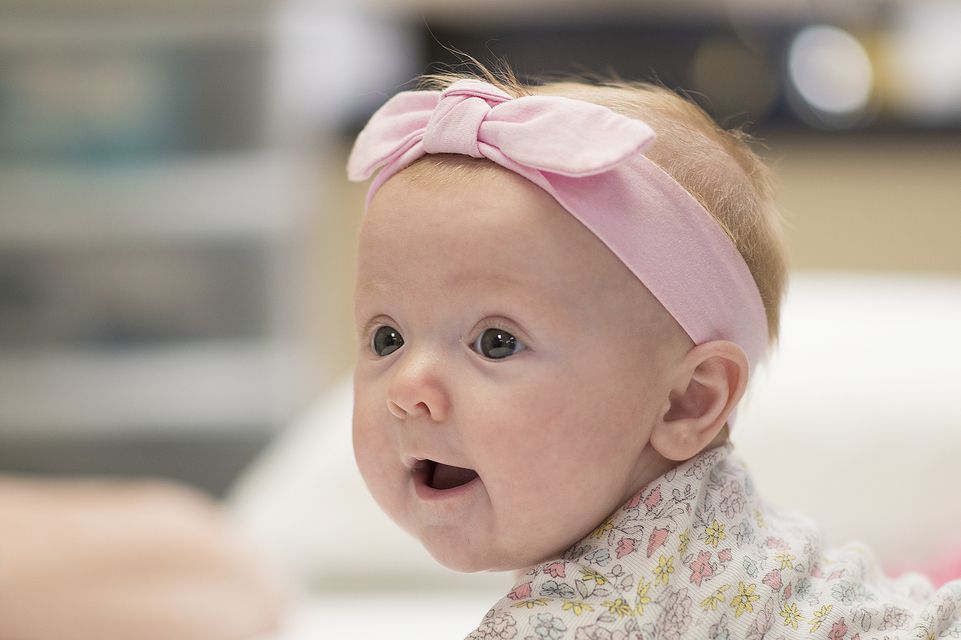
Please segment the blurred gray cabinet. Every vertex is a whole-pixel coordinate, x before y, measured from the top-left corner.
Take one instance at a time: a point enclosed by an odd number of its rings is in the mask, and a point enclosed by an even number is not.
[[[106,16],[85,13],[65,3],[41,15],[3,15],[0,28],[0,438],[87,434],[265,432],[283,423],[303,404],[315,375],[303,332],[308,197],[313,185],[296,152],[270,140],[271,66],[270,18],[263,6],[219,2],[180,6],[161,17],[135,13]]]

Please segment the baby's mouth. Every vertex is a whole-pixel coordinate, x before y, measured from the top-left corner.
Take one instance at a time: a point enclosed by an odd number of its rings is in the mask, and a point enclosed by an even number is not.
[[[467,484],[478,477],[477,471],[470,469],[448,465],[431,460],[418,461],[417,466],[425,472],[425,481],[428,486],[436,490],[446,490]]]

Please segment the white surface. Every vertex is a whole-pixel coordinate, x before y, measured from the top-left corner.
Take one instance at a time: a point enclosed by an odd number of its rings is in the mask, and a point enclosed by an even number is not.
[[[463,638],[476,628],[483,616],[493,603],[495,599],[486,599],[482,593],[415,592],[402,593],[370,593],[310,598],[296,607],[285,629],[268,640],[380,639],[401,640],[456,640]]]
[[[837,276],[827,273],[794,277],[783,310],[782,345],[751,385],[734,441],[750,465],[762,495],[782,505],[807,513],[817,520],[833,544],[858,537],[889,561],[929,559],[950,542],[957,546],[961,529],[961,501],[953,495],[961,480],[961,376],[957,373],[961,357],[961,278],[927,278],[887,275]]]
[[[0,421],[7,434],[56,434],[71,431],[87,434],[158,430],[167,431],[204,429],[207,433],[254,424],[280,425],[304,395],[305,365],[297,344],[267,337],[261,340],[188,342],[170,346],[149,346],[111,351],[93,348],[8,350],[0,362]]]
[[[282,240],[285,234],[303,227],[307,196],[312,183],[299,158],[279,153],[260,151],[247,153],[225,154],[115,166],[54,166],[38,164],[4,164],[0,169],[0,247],[72,247],[138,241],[194,241],[206,239],[264,242]]]
[[[957,372],[961,353],[961,280],[847,274],[795,273],[783,309],[781,346],[753,381],[732,439],[751,467],[761,495],[782,506],[799,510],[819,521],[833,544],[858,537],[888,560],[923,559],[961,531],[961,504],[952,494],[961,481],[961,417],[961,379]],[[481,613],[509,588],[510,576],[493,574],[460,575],[441,568],[411,539],[379,512],[355,469],[350,443],[351,384],[345,379],[297,422],[245,476],[232,497],[234,513],[248,531],[297,581],[335,591],[344,579],[357,584],[431,585],[435,588],[475,588],[494,595],[474,614]]]

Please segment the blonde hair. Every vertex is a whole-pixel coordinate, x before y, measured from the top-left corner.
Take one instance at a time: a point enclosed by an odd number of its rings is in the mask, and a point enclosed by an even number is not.
[[[768,322],[768,343],[773,346],[778,340],[781,300],[787,284],[787,254],[783,228],[784,221],[773,203],[773,174],[749,146],[752,138],[742,131],[722,129],[698,106],[664,87],[641,81],[625,81],[617,77],[596,79],[596,83],[587,82],[589,76],[564,78],[535,85],[521,83],[504,62],[496,74],[472,58],[480,73],[449,72],[419,75],[417,88],[423,90],[442,90],[457,80],[468,78],[485,80],[514,97],[533,95],[561,96],[605,106],[618,113],[644,121],[658,134],[655,142],[644,152],[647,157],[668,173],[699,201],[731,238],[747,264],[760,292]],[[401,171],[409,178],[447,182],[459,180],[488,166],[489,161],[450,154],[425,155]]]

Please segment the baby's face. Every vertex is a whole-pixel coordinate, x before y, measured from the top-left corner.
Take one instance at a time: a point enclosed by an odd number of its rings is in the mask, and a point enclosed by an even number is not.
[[[651,294],[603,244],[541,189],[507,170],[495,168],[455,185],[427,184],[396,175],[381,187],[372,201],[361,232],[355,312],[360,351],[356,370],[353,431],[356,460],[375,500],[399,525],[419,539],[439,563],[463,571],[520,569],[547,559],[582,538],[647,482],[657,456],[648,445],[653,420],[668,409],[669,382],[663,372],[693,344]]]

